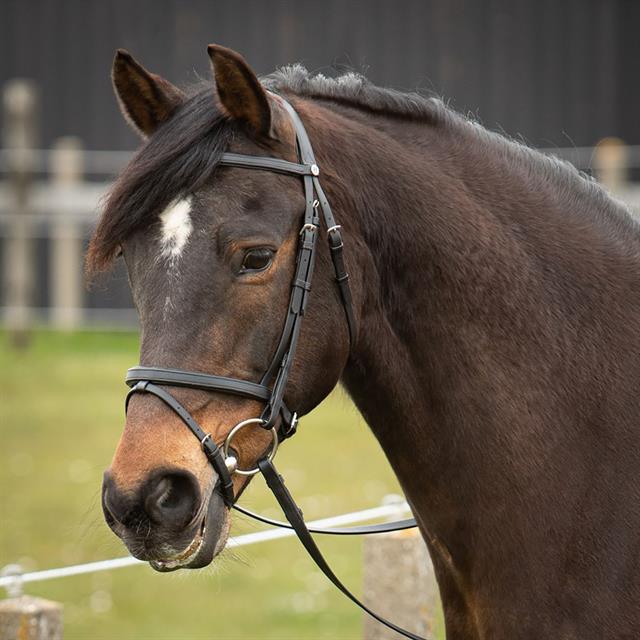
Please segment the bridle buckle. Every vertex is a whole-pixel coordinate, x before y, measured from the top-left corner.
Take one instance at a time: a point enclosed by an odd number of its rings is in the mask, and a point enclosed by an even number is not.
[[[206,454],[207,450],[207,447],[206,442],[212,438],[211,433],[207,433],[201,440],[200,443],[202,449]]]
[[[295,411],[291,417],[291,419],[288,425],[285,429],[281,429],[281,436],[283,440],[292,437],[296,433],[299,421],[298,415]]]

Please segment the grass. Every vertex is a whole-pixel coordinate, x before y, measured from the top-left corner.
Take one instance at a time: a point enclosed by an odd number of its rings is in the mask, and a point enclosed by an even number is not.
[[[21,351],[10,349],[7,336],[0,333],[0,566],[17,561],[29,571],[125,555],[125,549],[103,523],[99,502],[101,477],[115,449],[123,422],[124,372],[137,361],[137,335],[118,333],[57,333],[38,331],[28,349]],[[229,639],[353,639],[361,637],[362,619],[358,610],[333,588],[317,570],[294,538],[228,551],[209,569],[161,575],[144,566],[27,585],[27,593],[62,602],[65,608],[65,639],[173,640],[223,637]],[[385,494],[400,492],[395,479],[377,443],[348,399],[339,390],[302,421],[299,434],[278,453],[278,466],[309,519],[378,505]],[[324,540],[320,542],[335,571],[358,593],[361,581],[361,543],[358,539]],[[280,518],[274,501],[258,478],[243,497],[243,504]],[[261,528],[236,517],[233,535]]]

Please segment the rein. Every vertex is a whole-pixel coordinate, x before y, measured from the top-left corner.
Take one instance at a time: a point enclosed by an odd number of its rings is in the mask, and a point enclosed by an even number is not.
[[[350,345],[355,343],[356,329],[349,278],[345,268],[341,227],[337,224],[318,178],[320,172],[304,125],[291,105],[282,98],[282,103],[291,118],[296,132],[298,163],[277,158],[226,153],[222,154],[220,164],[226,166],[272,171],[302,178],[306,205],[299,239],[295,270],[286,320],[274,355],[259,383],[232,378],[182,370],[139,366],[128,369],[125,383],[130,387],[125,404],[126,409],[134,393],[150,393],[158,398],[176,413],[199,441],[204,452],[218,476],[218,485],[227,506],[269,525],[293,529],[302,544],[320,569],[339,590],[358,606],[381,623],[412,640],[424,639],[393,624],[372,611],[352,594],[332,571],[310,534],[355,535],[389,532],[416,527],[414,518],[374,525],[327,529],[309,529],[298,506],[272,463],[279,444],[296,433],[298,416],[287,407],[284,396],[311,287],[321,218],[326,227],[329,249],[349,331]],[[205,432],[184,406],[165,390],[164,386],[182,387],[231,394],[264,402],[265,407],[260,417],[243,420],[230,430],[221,449],[213,440],[210,434]],[[232,477],[234,473],[250,476],[261,472],[282,510],[289,524],[261,516],[236,505]],[[241,429],[256,424],[272,433],[272,445],[267,455],[252,469],[240,469],[231,445],[234,437]]]

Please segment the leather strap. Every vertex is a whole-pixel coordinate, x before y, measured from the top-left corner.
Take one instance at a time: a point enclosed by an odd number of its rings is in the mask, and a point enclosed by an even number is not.
[[[142,380],[151,380],[155,383],[211,391],[219,391],[263,401],[269,400],[272,392],[267,386],[248,381],[196,372],[154,367],[135,366],[128,370],[125,381],[130,386]]]
[[[313,175],[313,171],[311,165],[291,162],[283,159],[263,156],[251,156],[227,152],[222,154],[219,163],[220,165],[240,168],[261,169],[282,173],[304,176],[305,175]]]
[[[363,525],[347,527],[335,527],[329,528],[307,527],[310,532],[318,534],[344,536],[367,535],[386,533],[415,528],[417,524],[414,518],[405,519],[392,521],[370,525]],[[294,527],[290,524],[269,518],[241,507],[236,503],[233,508],[243,514],[267,525],[294,530]]]
[[[349,330],[350,343],[353,347],[357,336],[352,297],[348,281],[349,277],[345,268],[343,254],[343,243],[339,225],[337,225],[330,206],[322,188],[318,177],[320,173],[319,169],[312,173],[312,178],[304,178],[311,181],[325,222],[334,270],[345,312]],[[287,101],[282,100],[283,105],[289,114],[296,130],[299,153],[302,162],[317,168],[315,157],[307,132],[297,113]]]
[[[305,177],[305,195],[306,205],[303,225],[300,231],[299,245],[287,316],[279,344],[271,364],[261,382],[265,383],[272,377],[276,364],[278,366],[271,397],[262,415],[265,422],[265,428],[271,428],[280,411],[290,371],[297,346],[297,342],[311,287],[317,247],[317,239],[318,217],[310,178]],[[290,437],[293,431],[280,429],[283,438]]]
[[[310,534],[305,522],[301,511],[286,487],[282,478],[277,472],[271,461],[265,458],[259,461],[258,465],[268,485],[281,507],[285,516],[296,533],[298,538],[310,556],[325,575],[343,594],[364,611],[382,624],[402,635],[413,640],[425,640],[424,638],[400,627],[380,616],[370,609],[350,592],[331,569]]]

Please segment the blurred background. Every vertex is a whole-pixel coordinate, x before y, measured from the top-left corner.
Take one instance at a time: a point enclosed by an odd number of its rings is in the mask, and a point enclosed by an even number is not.
[[[239,50],[259,73],[268,73],[279,66],[298,61],[311,70],[331,74],[355,68],[380,85],[435,93],[488,127],[563,156],[585,171],[597,170],[593,147],[603,139],[617,138],[632,148],[617,153],[633,179],[640,159],[636,145],[640,143],[640,85],[640,3],[627,0],[504,0],[309,1],[227,2],[216,0],[107,0],[1,0],[0,79],[3,89],[3,149],[0,158],[1,272],[3,285],[0,306],[4,315],[13,304],[11,281],[8,237],[13,229],[16,197],[23,212],[20,224],[33,240],[27,274],[16,275],[28,289],[27,305],[37,320],[55,324],[136,326],[127,285],[120,270],[109,284],[86,290],[76,263],[83,249],[66,236],[75,235],[84,241],[97,215],[99,199],[139,142],[120,114],[110,83],[110,67],[116,47],[125,48],[150,69],[183,86],[210,75],[206,44],[213,41]],[[19,154],[9,152],[13,146],[35,152]]]
[[[296,61],[330,76],[354,69],[380,85],[441,95],[449,104],[491,128],[566,159],[603,182],[638,211],[640,171],[640,3],[630,0],[407,0],[389,1],[49,0],[0,0],[0,77],[2,132],[0,143],[0,315],[2,343],[0,358],[0,567],[17,561],[28,570],[122,555],[123,549],[101,521],[98,486],[120,434],[125,369],[137,361],[137,324],[122,267],[87,289],[82,274],[82,255],[110,181],[124,166],[139,141],[122,120],[111,88],[110,69],[115,48],[126,48],[144,65],[181,86],[210,75],[205,45],[213,41],[240,51],[259,74]],[[320,577],[293,540],[273,542],[229,554],[213,570],[160,577],[143,566],[30,586],[29,592],[64,602],[68,638],[211,638],[353,638],[361,636],[362,616]],[[280,464],[309,519],[374,506],[398,488],[380,450],[350,402],[338,392],[304,422],[303,435],[286,447]],[[356,588],[362,578],[362,551],[358,540],[323,543],[338,573]],[[245,502],[276,516],[269,498],[256,481]],[[239,522],[238,532],[255,530],[253,524]]]

